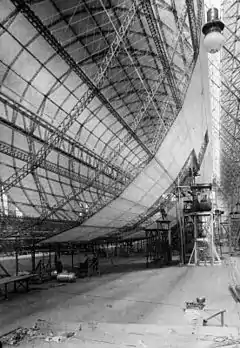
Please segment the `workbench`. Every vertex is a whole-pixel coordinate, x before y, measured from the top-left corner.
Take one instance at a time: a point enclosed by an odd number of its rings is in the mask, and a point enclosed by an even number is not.
[[[13,283],[14,287],[14,292],[16,293],[21,286],[27,293],[29,290],[29,282],[34,275],[33,274],[29,274],[27,275],[11,276],[5,277],[0,279],[0,291],[2,286],[3,288],[4,286],[4,298],[7,299],[8,299],[8,295],[9,291],[8,286],[9,284]]]

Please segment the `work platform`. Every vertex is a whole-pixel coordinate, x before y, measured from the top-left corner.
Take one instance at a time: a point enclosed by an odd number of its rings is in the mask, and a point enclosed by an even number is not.
[[[18,290],[21,286],[21,289],[23,289],[27,292],[29,292],[29,284],[30,280],[36,275],[30,274],[28,275],[22,275],[10,276],[3,278],[0,279],[0,296],[2,292],[3,294],[5,299],[8,299],[9,290],[8,286],[12,283],[14,287],[14,291],[16,294]]]
[[[38,289],[31,292],[26,296],[14,297],[12,301],[0,303],[0,320],[1,334],[20,326],[30,329],[37,320],[48,322],[56,336],[67,332],[74,333],[73,337],[57,344],[58,348],[93,347],[124,347],[131,346],[152,348],[158,347],[210,347],[218,336],[238,336],[239,317],[236,305],[228,290],[229,278],[229,270],[227,264],[219,267],[167,267],[159,269],[144,269],[140,267],[136,270],[131,269],[128,264],[127,271],[122,265],[120,270],[114,272],[114,266],[111,273],[90,279],[79,280],[75,283],[46,289],[47,284],[42,285],[45,290]],[[208,326],[202,328],[202,322],[196,322],[184,312],[185,302],[193,300],[200,296],[205,296],[207,304],[206,316],[215,311],[226,308],[225,319],[225,324],[229,326],[222,329],[220,319],[214,318]],[[19,347],[26,348],[55,347],[56,343],[46,342],[41,339],[34,342],[22,342]]]

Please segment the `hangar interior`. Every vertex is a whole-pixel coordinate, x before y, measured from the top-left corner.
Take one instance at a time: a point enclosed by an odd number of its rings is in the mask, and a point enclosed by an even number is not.
[[[187,320],[183,329],[181,314],[161,307],[161,313],[156,309],[150,308],[159,298],[150,290],[158,287],[160,300],[167,303],[186,302],[192,294],[199,296],[198,291],[206,292],[214,305],[219,307],[222,299],[229,312],[227,319],[230,328],[238,326],[237,312],[226,293],[227,283],[231,284],[235,294],[238,283],[238,255],[240,243],[239,120],[239,32],[240,2],[233,0],[0,0],[0,261],[0,295],[9,301],[20,286],[30,292],[29,297],[13,297],[12,307],[5,301],[0,309],[0,337],[15,326],[16,314],[20,307],[23,314],[22,325],[28,325],[42,311],[37,307],[38,297],[34,291],[41,291],[45,318],[54,318],[59,323],[61,315],[71,328],[76,326],[77,319],[71,320],[71,311],[76,317],[79,300],[84,312],[79,320],[84,323],[93,318],[104,326],[99,330],[110,330],[116,338],[115,346],[127,347],[121,340],[121,333],[140,330],[130,326],[141,324],[145,332],[157,330],[154,325],[160,325],[162,336],[170,324],[187,334],[189,344],[194,344],[187,330],[194,325]],[[110,292],[113,282],[114,296],[112,314],[107,313],[105,300],[97,301],[96,296]],[[91,292],[91,304],[96,308],[88,313],[84,297],[87,291]],[[215,297],[210,293],[216,282],[223,287]],[[84,346],[91,347],[90,334],[86,328]],[[93,344],[107,344],[99,332]],[[52,284],[66,284],[66,291],[51,288]],[[135,299],[134,305],[129,305],[128,296]],[[168,344],[177,339],[167,336]],[[26,347],[31,343],[24,341],[19,343]],[[149,347],[156,347],[149,337]],[[209,51],[209,45],[215,45],[214,51]],[[34,341],[35,347],[41,347],[41,343]],[[117,282],[126,282],[123,288]],[[68,341],[70,348],[76,343]],[[185,346],[186,340],[178,343]]]

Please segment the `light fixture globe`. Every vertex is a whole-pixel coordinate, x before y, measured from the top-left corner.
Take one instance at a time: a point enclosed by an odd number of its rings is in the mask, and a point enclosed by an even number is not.
[[[219,51],[223,45],[225,40],[224,37],[221,32],[222,32],[224,28],[224,24],[218,17],[218,9],[214,8],[212,8],[208,10],[207,15],[207,23],[202,27],[202,31],[205,36],[204,40],[204,44],[205,48],[208,53],[215,53]]]
[[[207,52],[210,53],[215,53],[219,51],[223,45],[225,41],[225,40],[224,36],[219,32],[216,31],[212,31],[205,36],[204,41],[204,46]]]

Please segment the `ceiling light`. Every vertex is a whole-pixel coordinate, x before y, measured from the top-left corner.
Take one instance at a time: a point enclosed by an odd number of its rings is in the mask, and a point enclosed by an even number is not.
[[[207,23],[203,25],[202,30],[202,31],[205,36],[204,40],[204,44],[205,48],[208,53],[215,53],[219,51],[223,45],[225,40],[223,34],[222,36],[222,32],[224,28],[224,23],[219,19],[218,14],[218,9],[216,8],[212,8],[207,11]]]

